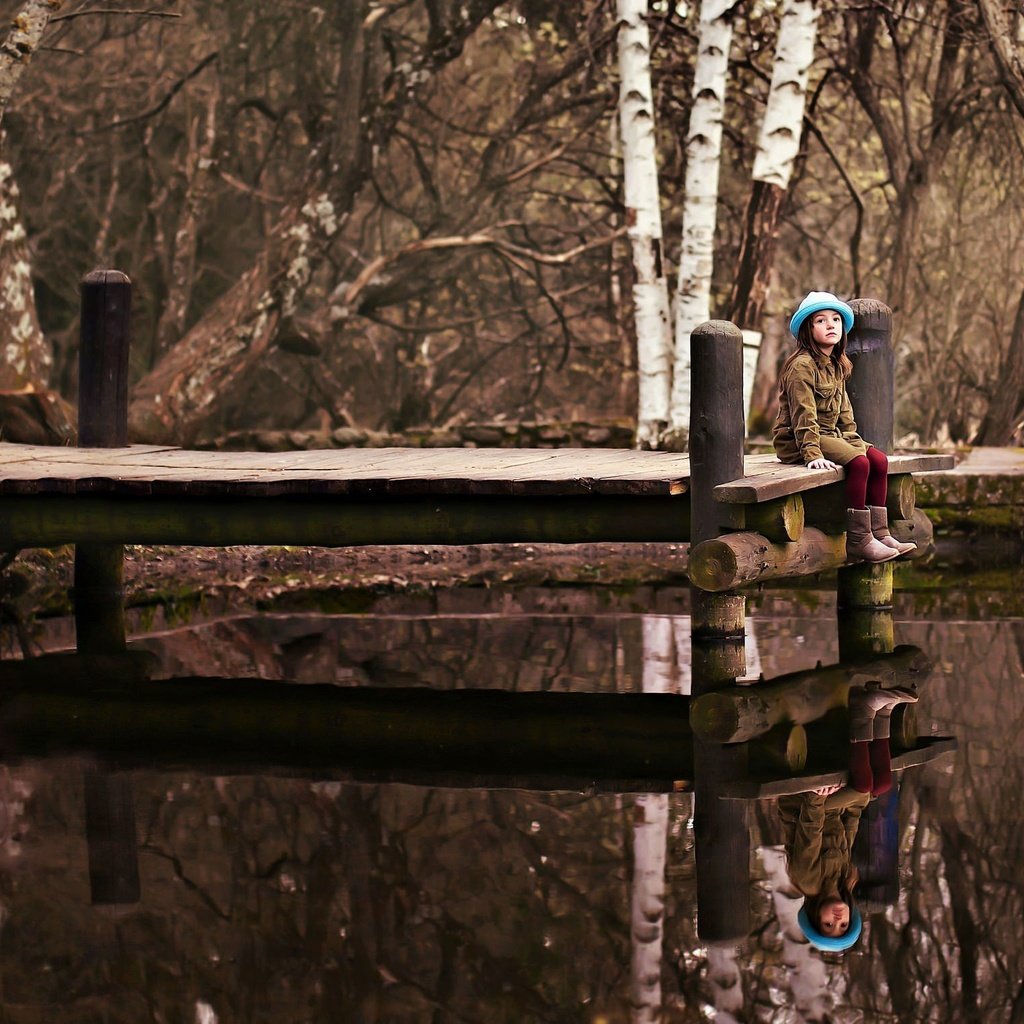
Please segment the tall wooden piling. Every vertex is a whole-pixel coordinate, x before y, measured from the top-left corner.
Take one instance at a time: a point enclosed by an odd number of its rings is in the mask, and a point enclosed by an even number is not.
[[[130,341],[131,282],[125,274],[111,270],[98,270],[86,275],[81,284],[81,323],[79,369],[79,445],[85,447],[122,447],[127,445],[127,390]],[[85,811],[91,892],[93,904],[127,904],[139,901],[140,893],[133,798],[129,776],[90,770],[85,775]],[[75,555],[74,596],[77,647],[81,654],[112,655],[126,648],[123,600],[123,545],[119,543],[77,544]]]
[[[874,299],[853,299],[850,305],[854,313],[854,328],[849,335],[847,353],[853,364],[853,371],[847,383],[847,389],[855,414],[859,434],[867,441],[888,453],[892,452],[894,435],[894,354],[892,346],[892,311],[885,303]]]
[[[713,321],[700,325],[691,335],[692,404],[689,443],[691,478],[691,545],[716,537],[724,527],[740,527],[744,523],[729,518],[743,513],[715,500],[714,486],[743,476],[742,334],[728,321]],[[698,931],[703,942],[739,942],[749,935],[749,841],[745,803],[721,799],[722,785],[746,775],[749,759],[744,745],[724,746],[694,738],[695,799],[694,814],[698,899]],[[692,586],[692,678],[694,696],[734,683],[744,669],[745,601],[741,594],[710,593]]]
[[[892,312],[886,304],[874,299],[855,299],[850,303],[855,319],[847,350],[853,364],[853,371],[847,385],[859,432],[864,439],[888,454],[892,452],[894,433],[894,357],[891,340]],[[892,617],[893,569],[891,563],[865,563],[838,569],[837,598],[840,660],[892,652],[894,644]]]

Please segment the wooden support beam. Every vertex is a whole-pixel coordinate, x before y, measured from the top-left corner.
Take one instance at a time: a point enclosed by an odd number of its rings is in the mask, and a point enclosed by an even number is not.
[[[688,574],[693,585],[709,592],[723,592],[758,581],[813,574],[845,564],[846,558],[845,539],[844,535],[827,535],[816,529],[806,527],[799,541],[777,545],[757,533],[739,532],[724,535],[691,547]]]
[[[806,495],[789,495],[762,503],[743,506],[743,530],[761,534],[774,543],[783,543],[797,541],[801,538],[805,524]],[[808,496],[817,492],[806,492]]]
[[[690,548],[688,573],[692,584],[700,589],[716,593],[732,590],[756,582],[814,574],[847,565],[845,534],[830,534],[808,526],[798,541],[784,544],[774,543],[762,535],[744,531],[726,534]],[[906,557],[913,558],[925,556],[931,543],[932,533],[930,521],[921,510],[916,510],[910,520],[897,520],[890,523],[891,532],[901,540],[914,540],[919,549]]]
[[[54,546],[65,543],[116,541],[127,543],[212,545],[271,544],[341,546],[371,544],[454,544],[536,542],[660,541],[685,542],[689,537],[690,503],[687,495],[642,497],[609,496],[532,498],[485,498],[432,497],[374,501],[332,498],[263,498],[258,500],[117,498],[54,495],[42,497],[0,496],[0,534],[11,547]]]
[[[786,722],[808,726],[833,709],[847,706],[849,689],[876,679],[888,687],[918,685],[928,677],[932,669],[932,663],[920,648],[904,645],[887,655],[795,672],[753,685],[734,686],[703,694],[694,698],[690,709],[690,722],[696,736],[722,743],[737,743],[749,741]]]

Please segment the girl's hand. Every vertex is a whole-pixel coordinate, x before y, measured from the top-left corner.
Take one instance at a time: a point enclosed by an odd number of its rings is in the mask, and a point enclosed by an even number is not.
[[[807,468],[814,469],[837,469],[841,468],[839,465],[825,458],[819,458],[821,459],[816,459],[807,464]]]
[[[843,786],[836,784],[831,785],[814,790],[815,794],[826,797],[838,792]]]

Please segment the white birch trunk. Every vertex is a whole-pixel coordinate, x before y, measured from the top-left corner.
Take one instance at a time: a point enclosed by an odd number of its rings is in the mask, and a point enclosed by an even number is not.
[[[787,869],[786,853],[782,847],[759,847],[758,852],[766,874],[783,940],[783,957],[794,1007],[800,1020],[814,1022],[830,1020],[835,997],[830,990],[826,966],[807,941],[797,922],[797,915],[803,903],[803,897],[790,881]]]
[[[666,854],[669,818],[668,794],[643,794],[635,798],[633,834],[633,875],[631,895],[631,979],[630,996],[632,1024],[655,1024],[661,1017],[661,984]],[[643,639],[642,687],[644,692],[666,693],[675,691],[675,648],[672,618],[645,615],[642,621]]]
[[[0,325],[4,338],[0,388],[14,390],[26,386],[39,388],[45,385],[53,356],[40,331],[32,286],[25,231],[21,223],[17,206],[18,193],[10,164],[3,160],[0,164]],[[63,0],[29,0],[13,18],[10,31],[0,47],[0,120],[7,107],[22,73],[38,48],[49,19],[63,7]]]
[[[53,360],[51,349],[42,332],[38,320],[26,232],[20,218],[18,205],[19,193],[10,163],[0,156],[0,338],[0,390],[17,391],[26,388],[38,391],[44,388],[48,380]],[[6,142],[4,133],[0,130],[0,155]]]
[[[800,145],[809,71],[813,61],[817,22],[819,11],[814,0],[784,0],[772,76],[765,113],[752,175],[753,180],[775,185],[784,190],[788,188],[794,163]]]
[[[672,345],[667,283],[663,264],[662,233],[650,67],[650,39],[645,19],[647,0],[617,0],[620,88],[619,109],[623,157],[626,216],[635,274],[633,291],[637,349],[638,386],[637,447],[656,447],[660,433],[668,423]]]
[[[681,251],[675,313],[673,383],[671,401],[671,423],[673,431],[688,431],[690,412],[690,334],[695,327],[710,318],[710,301],[723,117],[729,53],[732,38],[731,7],[729,0],[702,0],[698,47],[687,146],[687,163]]]
[[[715,1010],[715,1024],[739,1024],[743,1008],[744,995],[739,961],[740,949],[736,945],[723,943],[709,945],[707,953],[708,973]]]

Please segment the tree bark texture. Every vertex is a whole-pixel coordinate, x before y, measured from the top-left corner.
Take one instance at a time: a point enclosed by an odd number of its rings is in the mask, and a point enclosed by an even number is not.
[[[50,20],[63,6],[64,0],[30,0],[12,20],[10,33],[0,46],[0,120],[4,113],[23,71],[37,50],[44,32]]]
[[[995,391],[991,398],[983,421],[974,440],[975,444],[998,446],[1010,444],[1018,440],[1024,428],[1024,291],[1022,291],[1018,304],[1012,331],[1007,349],[1001,365]]]
[[[732,5],[726,0],[704,0],[701,5],[698,48],[693,89],[693,102],[686,145],[687,163],[682,224],[682,244],[677,289],[674,336],[675,353],[671,402],[671,424],[673,430],[688,431],[690,419],[690,332],[711,317],[710,300],[719,180],[723,116],[729,56],[732,38]]]
[[[622,147],[627,230],[630,239],[634,272],[633,293],[637,351],[638,387],[637,442],[639,447],[654,447],[668,421],[671,365],[671,335],[668,296],[662,249],[662,226],[657,169],[654,112],[651,84],[649,31],[645,19],[647,0],[618,0],[618,44],[620,79],[619,111]]]
[[[10,163],[0,158],[0,334],[3,356],[0,360],[0,390],[11,391],[28,387],[38,391],[46,385],[53,363],[52,353],[39,325],[31,274],[30,256],[25,231],[19,213],[19,192]],[[5,135],[0,131],[0,153],[5,145]]]
[[[130,413],[131,440],[189,445],[217,431],[227,413],[248,403],[246,385],[254,370],[276,350],[280,330],[289,326],[372,169],[374,154],[387,144],[399,114],[419,86],[459,54],[466,39],[495,6],[494,0],[481,0],[463,5],[451,23],[434,22],[425,49],[417,60],[405,62],[386,76],[378,67],[377,18],[366,0],[337,6],[337,33],[349,46],[338,62],[340,70],[333,87],[339,99],[333,121],[310,128],[313,135],[306,184],[298,197],[283,212],[260,258],[232,285],[206,315],[173,345],[136,387]],[[343,287],[338,294],[343,316],[359,310],[346,307]]]

